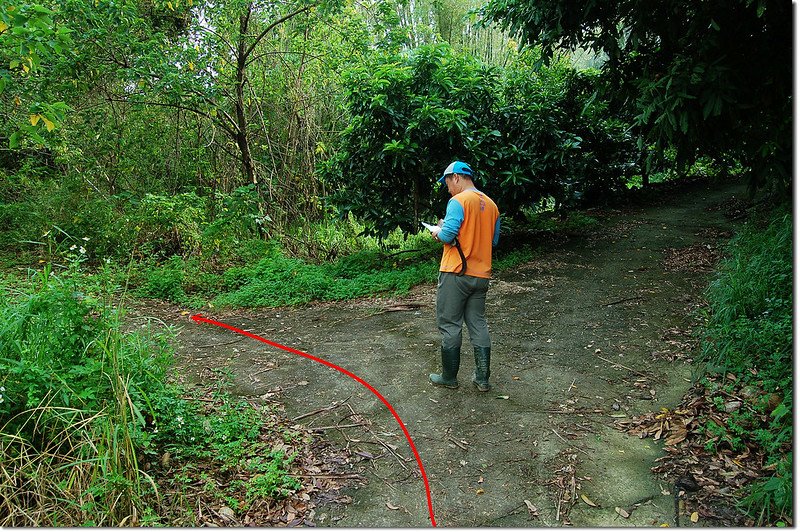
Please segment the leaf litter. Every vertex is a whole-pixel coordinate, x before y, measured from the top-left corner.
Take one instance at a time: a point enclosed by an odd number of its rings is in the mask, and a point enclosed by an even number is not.
[[[280,412],[272,410],[264,419],[259,438],[261,444],[294,459],[288,466],[288,474],[300,481],[300,488],[288,491],[285,497],[260,497],[246,501],[244,488],[234,489],[235,495],[229,495],[233,486],[243,486],[259,474],[247,468],[247,459],[233,466],[222,463],[213,457],[168,458],[144,465],[159,488],[161,504],[159,512],[169,526],[277,526],[316,526],[316,512],[321,506],[351,504],[352,498],[341,493],[342,489],[365,480],[352,469],[354,455],[352,451],[334,446],[316,430],[295,423]],[[206,410],[214,410],[213,400],[203,399]],[[185,511],[186,504],[195,510],[194,515]],[[178,478],[197,479],[191,483]],[[283,437],[291,432],[292,438]]]
[[[717,387],[713,389],[697,383],[684,397],[680,405],[674,409],[663,408],[657,412],[649,412],[631,419],[615,421],[617,428],[633,436],[663,442],[666,455],[656,460],[658,464],[650,469],[659,477],[671,485],[684,477],[696,481],[699,489],[693,492],[681,491],[680,495],[685,501],[684,512],[694,523],[700,517],[714,521],[722,526],[754,526],[754,520],[742,512],[735,509],[733,495],[753,481],[773,475],[764,452],[756,442],[743,438],[735,449],[728,439],[708,431],[709,421],[720,427],[728,427],[728,421],[737,409],[749,407],[741,389],[732,394]],[[767,422],[766,414],[759,414],[761,422]],[[717,404],[723,404],[722,410],[715,405],[715,397]]]

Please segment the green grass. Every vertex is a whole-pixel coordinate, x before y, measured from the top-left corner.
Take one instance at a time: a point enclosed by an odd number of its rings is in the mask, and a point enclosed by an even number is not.
[[[315,261],[289,255],[280,244],[274,242],[263,248],[263,256],[257,260],[241,265],[228,267],[219,273],[204,270],[205,266],[198,258],[185,259],[175,256],[160,264],[152,264],[139,268],[132,278],[136,295],[170,301],[192,308],[212,307],[275,307],[305,304],[315,301],[348,300],[382,294],[404,294],[414,286],[436,281],[441,253],[441,244],[434,241],[424,232],[404,240],[395,234],[394,240],[380,245],[367,239],[361,245],[362,249],[329,261]],[[494,271],[499,272],[532,259],[537,253],[531,245],[520,245],[511,251],[497,254],[493,267]],[[596,224],[596,220],[571,216],[561,227],[584,227]]]
[[[242,511],[256,499],[281,499],[302,487],[290,471],[294,458],[275,449],[298,438],[272,411],[226,394],[224,378],[216,389],[199,388],[204,395],[174,383],[171,373],[172,355],[169,332],[138,327],[129,332],[122,327],[124,311],[113,299],[115,285],[99,282],[100,274],[87,278],[75,263],[62,275],[54,275],[49,264],[25,281],[0,279],[0,509],[0,526],[117,526],[201,524],[188,518],[190,508],[197,506],[197,491],[192,485],[173,492],[181,477],[193,481],[204,475],[216,486],[225,486],[203,496],[216,507],[247,494],[235,510]],[[165,490],[180,495],[164,497]],[[163,465],[170,454],[172,466]]]
[[[715,427],[732,443],[741,445],[742,439],[748,438],[766,452],[767,466],[774,466],[774,474],[751,484],[743,496],[743,507],[761,524],[775,524],[792,515],[793,369],[792,233],[793,225],[790,207],[785,206],[775,210],[769,217],[750,221],[729,244],[728,254],[708,290],[710,317],[704,334],[703,355],[711,375],[734,373],[738,386],[759,390],[751,406],[760,416],[754,416],[746,409],[732,413],[727,428]]]

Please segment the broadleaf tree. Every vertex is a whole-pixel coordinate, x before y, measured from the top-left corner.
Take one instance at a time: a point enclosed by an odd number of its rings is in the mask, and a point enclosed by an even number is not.
[[[600,82],[596,74],[576,72],[564,62],[536,71],[532,66],[537,57],[524,53],[507,68],[486,66],[473,57],[455,52],[446,43],[421,47],[406,54],[379,57],[348,72],[348,110],[352,118],[349,126],[343,133],[338,151],[325,167],[326,179],[335,191],[333,198],[343,213],[352,213],[367,223],[367,233],[383,237],[398,228],[407,233],[418,232],[422,218],[433,220],[444,212],[446,189],[434,184],[444,168],[456,158],[469,162],[476,173],[476,183],[495,199],[506,217],[520,218],[526,208],[538,206],[542,201],[553,200],[559,209],[568,209],[589,201],[596,203],[624,187],[625,168],[633,158],[633,143],[628,132],[629,125],[610,116],[608,106],[593,101],[594,85]]]
[[[752,0],[686,2],[682,0],[590,0],[581,3],[538,0],[491,0],[482,11],[484,20],[497,23],[529,45],[541,46],[547,58],[558,50],[573,50],[583,47],[608,56],[602,70],[611,79],[606,94],[623,113],[631,113],[641,131],[639,147],[654,146],[650,153],[660,154],[670,147],[677,148],[677,162],[685,164],[700,156],[720,158],[733,157],[751,171],[753,185],[771,184],[788,192],[791,180],[792,142],[792,5],[787,2]]]

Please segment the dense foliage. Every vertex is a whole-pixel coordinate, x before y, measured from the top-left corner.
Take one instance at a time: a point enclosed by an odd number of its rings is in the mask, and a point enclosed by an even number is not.
[[[767,454],[767,466],[774,470],[774,476],[754,484],[744,504],[762,525],[792,516],[793,492],[793,307],[792,243],[793,223],[789,209],[781,208],[765,220],[753,220],[731,241],[729,257],[724,261],[708,292],[711,314],[703,350],[711,374],[735,375],[735,383],[726,378],[718,380],[728,387],[736,386],[741,395],[750,399],[753,405],[737,412],[731,425],[725,428],[717,427],[725,436],[725,441],[736,450],[742,448],[742,439],[754,440]]]
[[[396,228],[415,233],[422,218],[433,218],[443,212],[444,197],[435,182],[449,162],[458,158],[472,163],[480,187],[490,194],[506,216],[521,217],[523,209],[551,199],[559,209],[603,201],[623,190],[636,162],[636,149],[625,122],[609,115],[607,107],[593,98],[600,79],[590,71],[578,72],[563,62],[541,70],[534,69],[537,56],[531,53],[516,55],[508,67],[488,67],[471,57],[455,53],[448,45],[421,47],[410,53],[381,57],[347,72],[348,110],[353,119],[343,134],[342,146],[328,167],[328,179],[339,191],[336,199],[343,213],[351,212],[369,223],[368,231],[383,237]]]
[[[0,516],[21,525],[158,524],[165,508],[147,510],[152,493],[140,464],[165,451],[198,461],[219,459],[226,469],[245,461],[253,467],[231,490],[277,497],[298,485],[287,473],[291,460],[259,445],[259,411],[215,397],[217,417],[182,399],[185,391],[166,385],[169,350],[159,335],[124,332],[114,300],[127,291],[184,305],[277,306],[401,291],[435,277],[437,246],[417,229],[442,215],[447,194],[434,182],[453,158],[468,160],[477,172],[477,183],[500,204],[504,229],[532,221],[549,230],[573,209],[612,201],[625,190],[690,167],[704,174],[749,172],[753,184],[785,192],[792,181],[791,9],[787,3],[752,0],[687,2],[590,0],[581,4],[527,0],[492,0],[480,12],[526,43],[522,48],[496,28],[473,26],[477,2],[453,0],[378,1],[121,0],[0,0],[0,274],[25,280],[18,267],[44,268],[35,287],[4,289],[0,302],[0,470]],[[752,223],[738,240],[709,294],[712,310],[705,351],[713,372],[732,372],[755,389],[757,416],[736,418],[730,443],[747,431],[767,450],[776,475],[753,488],[746,501],[765,518],[789,512],[792,460],[791,214],[784,212],[769,224]],[[530,258],[534,250],[523,248],[497,256],[496,269]],[[583,46],[600,70],[580,68],[572,51]],[[597,223],[574,213],[568,223]]]
[[[572,3],[537,0],[491,0],[483,11],[485,18],[499,23],[531,45],[541,45],[547,57],[557,48],[572,49],[583,47],[607,56],[603,70],[610,80],[606,94],[621,111],[634,117],[642,133],[642,144],[655,144],[656,155],[672,145],[678,148],[678,161],[692,162],[699,154],[717,158],[730,157],[741,160],[751,174],[754,185],[768,183],[786,193],[790,188],[792,152],[792,8],[789,3],[753,0],[686,2],[678,0],[589,0],[578,8]]]
[[[238,512],[257,499],[281,499],[301,487],[299,480],[289,474],[293,457],[276,448],[274,438],[281,444],[294,438],[285,427],[276,424],[271,413],[217,391],[213,395],[214,408],[203,408],[190,389],[175,383],[171,376],[172,351],[165,333],[147,327],[128,332],[123,331],[120,307],[111,304],[107,274],[90,283],[71,272],[57,277],[47,265],[30,284],[13,290],[3,282],[0,303],[0,457],[0,526],[87,526],[196,524],[173,497],[162,497],[167,489],[180,496],[180,478],[204,477],[226,470],[235,472],[236,479],[209,493]]]

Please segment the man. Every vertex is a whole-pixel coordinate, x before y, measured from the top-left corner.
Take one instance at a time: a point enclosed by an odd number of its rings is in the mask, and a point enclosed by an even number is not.
[[[462,338],[462,323],[466,322],[474,352],[476,369],[472,380],[480,392],[489,391],[491,343],[485,313],[486,296],[491,275],[492,249],[498,243],[500,227],[498,208],[488,196],[476,188],[472,178],[473,172],[469,165],[457,160],[447,167],[438,182],[446,185],[451,198],[448,203],[445,217],[439,228],[432,231],[433,237],[445,244],[441,261],[437,292],[437,324],[442,336],[441,352],[442,364],[442,374],[430,374],[430,380],[433,384],[450,388],[458,388],[456,376],[459,369]]]

